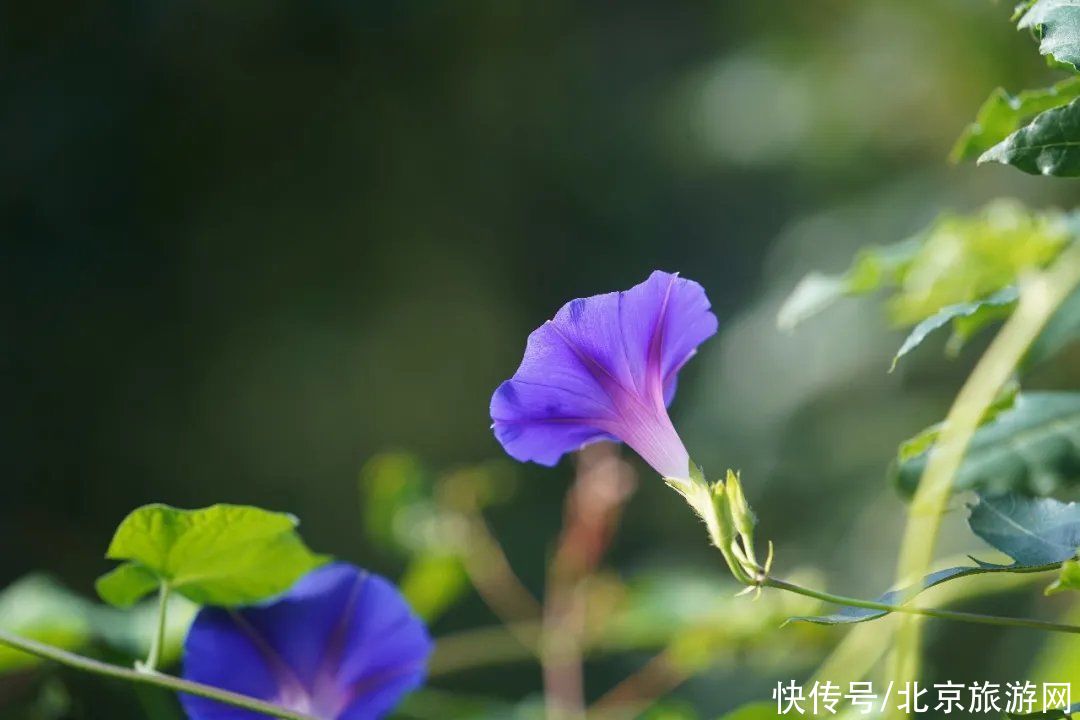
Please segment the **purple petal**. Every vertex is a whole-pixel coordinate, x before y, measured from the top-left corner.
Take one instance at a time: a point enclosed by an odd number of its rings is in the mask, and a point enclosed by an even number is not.
[[[678,371],[695,352],[698,345],[717,331],[717,323],[701,285],[657,270],[644,282],[627,291],[574,300],[560,309],[553,319],[531,334],[519,370],[496,390],[490,407],[496,437],[512,457],[552,465],[563,454],[600,439],[622,439],[664,476],[684,477],[688,474],[689,458],[665,410],[674,395]]]
[[[432,644],[422,623],[415,617],[396,588],[383,579],[342,563],[312,571],[285,595],[269,604],[232,613],[216,609],[201,610],[187,638],[184,673],[190,679],[254,696],[328,720],[381,717],[393,707],[404,693],[421,684]],[[261,715],[232,709],[215,702],[183,696],[184,706],[192,720],[254,720]]]
[[[184,677],[190,680],[219,687],[270,702],[276,701],[280,691],[278,679],[267,663],[267,659],[250,638],[237,630],[234,621],[226,611],[215,609],[205,609],[200,612],[187,637],[185,644],[185,653],[188,659],[184,669]],[[195,696],[181,695],[182,705],[191,720],[250,720],[258,715],[251,712]]]

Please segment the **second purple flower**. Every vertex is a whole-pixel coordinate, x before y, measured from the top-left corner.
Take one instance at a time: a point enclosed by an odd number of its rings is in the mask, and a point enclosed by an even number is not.
[[[701,285],[666,272],[656,271],[644,282],[628,290],[573,300],[529,336],[522,363],[513,377],[500,385],[490,402],[494,433],[507,452],[516,459],[552,465],[564,454],[601,439],[621,440],[631,447],[664,477],[688,478],[690,458],[666,411],[674,395],[678,370],[694,355],[698,346],[717,331],[718,322]]]

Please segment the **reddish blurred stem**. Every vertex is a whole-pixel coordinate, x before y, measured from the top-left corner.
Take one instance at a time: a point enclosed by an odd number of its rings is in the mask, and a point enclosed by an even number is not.
[[[598,566],[617,528],[622,508],[635,488],[633,470],[619,458],[614,446],[604,443],[590,446],[579,453],[576,479],[566,498],[563,529],[549,569],[541,636],[541,657],[548,720],[580,720],[586,716],[583,673],[583,648],[586,625],[586,609],[585,590],[588,579]]]
[[[459,490],[442,500],[465,520],[466,534],[459,555],[470,582],[486,605],[520,643],[534,654],[539,654],[535,634],[522,633],[517,629],[524,624],[538,621],[542,614],[541,604],[521,581],[513,569],[501,545],[488,525],[474,494]]]

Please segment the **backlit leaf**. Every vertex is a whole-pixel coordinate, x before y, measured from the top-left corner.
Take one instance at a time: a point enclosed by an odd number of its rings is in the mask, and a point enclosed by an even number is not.
[[[1080,562],[1074,560],[1063,563],[1057,580],[1047,587],[1046,592],[1048,595],[1067,590],[1080,590]]]
[[[866,248],[859,252],[847,272],[833,276],[812,273],[803,279],[783,304],[777,316],[778,326],[787,329],[818,313],[842,297],[882,290],[888,295],[886,303],[891,322],[898,327],[911,327],[949,308],[983,300],[1014,285],[1023,274],[1050,264],[1076,233],[1070,216],[1057,211],[1032,212],[1016,201],[998,200],[969,215],[944,213],[927,228],[909,240],[888,246]],[[919,333],[952,322],[955,346],[988,321],[1007,314],[1009,303],[1001,302],[998,314],[989,307],[981,311],[962,308],[953,315],[938,318]]]
[[[1035,0],[1018,19],[1018,28],[1030,28],[1038,33],[1040,40],[1040,52],[1075,68],[1080,67],[1080,6],[1073,0]]]
[[[153,574],[162,583],[195,602],[209,605],[232,606],[251,604],[285,591],[304,574],[325,562],[326,558],[314,554],[306,547],[296,531],[298,522],[295,517],[247,506],[217,505],[197,510],[182,510],[159,504],[145,506],[134,511],[119,526],[107,553],[109,559],[129,561],[99,580],[99,593],[105,601],[126,606],[150,590],[146,575]]]

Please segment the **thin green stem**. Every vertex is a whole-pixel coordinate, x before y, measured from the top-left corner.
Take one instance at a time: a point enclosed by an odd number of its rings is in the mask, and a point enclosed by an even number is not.
[[[319,720],[311,716],[293,711],[247,696],[153,671],[140,671],[106,663],[0,630],[0,644],[48,660],[82,671],[128,682],[155,686],[176,692],[201,697],[284,720]]]
[[[775,588],[817,599],[833,604],[890,613],[894,612],[964,622],[1007,627],[1017,627],[1075,634],[1080,634],[1080,626],[1023,618],[1013,618],[906,605],[896,605],[847,597],[807,588],[771,577],[767,577],[759,583],[763,586]]]
[[[152,638],[147,660],[142,664],[137,666],[137,670],[148,672],[156,671],[160,662],[165,640],[168,606],[171,589],[167,583],[162,582],[159,591],[158,605],[155,631]]]

